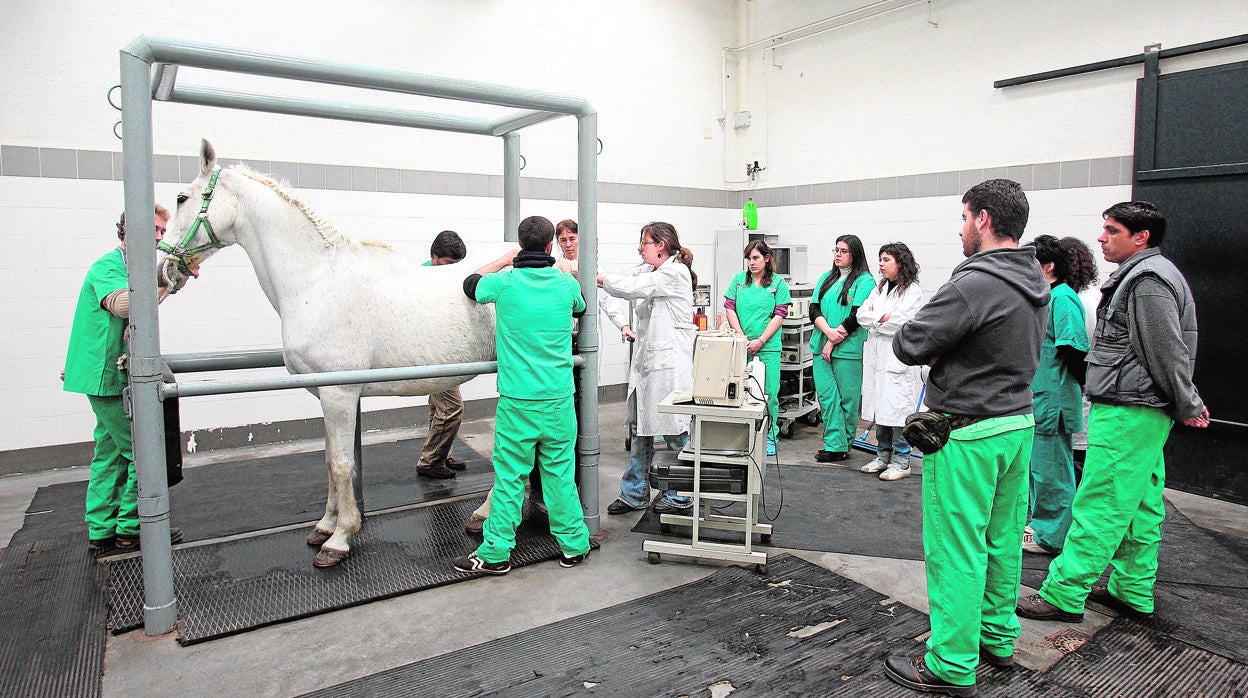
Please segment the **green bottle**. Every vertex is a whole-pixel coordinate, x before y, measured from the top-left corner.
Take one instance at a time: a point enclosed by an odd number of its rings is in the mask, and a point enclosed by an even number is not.
[[[758,220],[757,207],[751,196],[743,207],[742,215],[745,228],[751,230],[756,230],[758,225]]]

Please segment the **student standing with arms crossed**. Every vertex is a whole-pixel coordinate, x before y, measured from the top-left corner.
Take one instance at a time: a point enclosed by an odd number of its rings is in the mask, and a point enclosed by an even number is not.
[[[810,349],[814,359],[812,372],[823,423],[823,448],[815,454],[816,462],[827,463],[845,460],[856,434],[861,400],[863,376],[863,346],[868,332],[858,324],[856,313],[873,288],[874,279],[869,272],[862,243],[856,235],[842,235],[836,239],[834,267],[820,277],[816,284],[810,307],[810,318],[817,332],[811,334]]]

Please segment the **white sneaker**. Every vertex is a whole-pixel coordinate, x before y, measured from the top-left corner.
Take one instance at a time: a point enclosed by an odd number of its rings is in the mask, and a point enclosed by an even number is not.
[[[1053,553],[1036,542],[1034,536],[1035,532],[1033,528],[1028,525],[1024,530],[1024,534],[1022,542],[1022,550],[1027,553],[1047,555],[1053,555]]]
[[[887,469],[880,473],[879,479],[886,481],[893,481],[909,477],[911,473],[909,466],[901,467],[903,466],[890,465]]]
[[[864,473],[878,473],[887,469],[889,466],[878,458],[877,458],[862,466],[861,465],[860,471]]]

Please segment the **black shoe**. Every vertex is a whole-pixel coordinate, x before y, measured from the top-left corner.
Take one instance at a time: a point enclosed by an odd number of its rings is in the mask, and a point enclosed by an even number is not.
[[[462,471],[466,469],[466,463],[449,456],[442,462],[446,467],[454,471]]]
[[[504,575],[511,571],[511,567],[510,560],[494,563],[487,562],[480,558],[474,552],[465,557],[457,558],[453,564],[454,568],[458,571],[468,573],[482,573],[492,575]]]
[[[843,461],[847,459],[849,455],[847,451],[835,451],[821,450],[816,453],[815,458],[816,461],[822,463],[827,463]]]
[[[559,562],[560,566],[564,568],[572,568],[584,562],[589,556],[592,550],[592,546],[591,549],[582,554],[574,556],[567,556],[561,554],[561,558]]]
[[[124,534],[120,534],[116,536],[114,548],[107,554],[116,553],[123,553],[137,551],[141,549],[140,540],[140,535],[136,533],[128,535]],[[175,527],[170,527],[170,544],[176,544],[182,542],[184,535],[182,529]]]
[[[1108,591],[1107,584],[1098,582],[1092,586],[1087,598],[1124,616],[1138,620],[1150,620],[1154,617],[1152,612],[1145,612],[1135,608],[1118,598]]]
[[[456,473],[445,465],[441,463],[435,466],[422,467],[418,466],[416,469],[418,476],[438,479],[447,479],[456,477]]]
[[[994,667],[1004,669],[1011,668],[1015,663],[1013,655],[1005,656],[1001,656],[990,653],[987,649],[981,646],[979,651],[980,657],[983,661]]]
[[[977,692],[975,684],[963,686],[952,684],[936,676],[926,665],[923,654],[921,654],[914,658],[898,656],[889,656],[885,661],[885,675],[896,683],[921,692],[946,694],[952,696],[975,696]]]
[[[634,507],[620,499],[616,499],[606,508],[609,515],[619,515],[646,508],[644,507]]]
[[[1080,623],[1083,619],[1083,613],[1072,613],[1057,607],[1038,594],[1032,594],[1019,599],[1016,609],[1017,615],[1021,617],[1036,620],[1055,621],[1071,623]]]
[[[88,546],[88,550],[93,556],[98,557],[106,555],[110,553],[115,549],[116,541],[116,536],[111,536],[101,539],[89,539]]]
[[[677,504],[665,499],[661,499],[652,504],[651,509],[659,514],[688,514],[692,509],[692,502],[683,505]]]

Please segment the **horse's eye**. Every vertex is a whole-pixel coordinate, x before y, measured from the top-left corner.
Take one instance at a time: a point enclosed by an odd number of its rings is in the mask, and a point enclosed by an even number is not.
[[[185,202],[188,198],[188,196],[184,194],[179,194],[177,197],[177,204],[180,205]]]

